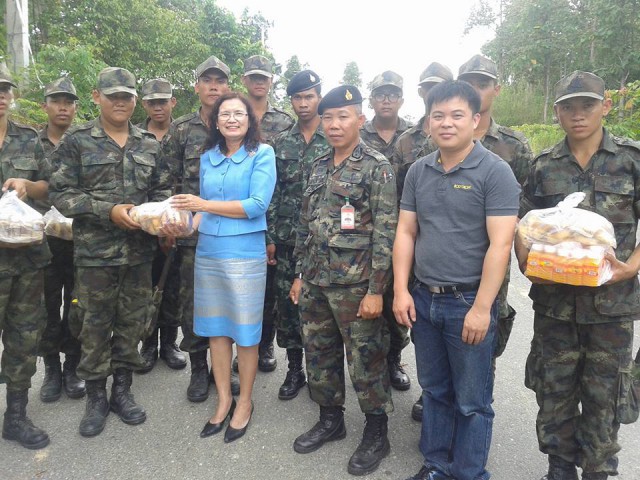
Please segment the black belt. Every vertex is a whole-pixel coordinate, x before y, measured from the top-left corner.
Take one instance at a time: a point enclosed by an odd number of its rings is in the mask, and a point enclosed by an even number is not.
[[[461,284],[442,286],[433,286],[420,283],[420,285],[427,289],[432,293],[441,294],[454,294],[458,292],[465,292],[477,290],[479,288],[480,282],[477,282],[472,284]]]

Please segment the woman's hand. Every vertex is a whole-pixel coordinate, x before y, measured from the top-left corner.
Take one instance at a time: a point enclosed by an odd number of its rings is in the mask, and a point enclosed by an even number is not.
[[[173,208],[195,212],[205,211],[207,201],[197,196],[190,194],[179,194],[170,198],[170,203]]]

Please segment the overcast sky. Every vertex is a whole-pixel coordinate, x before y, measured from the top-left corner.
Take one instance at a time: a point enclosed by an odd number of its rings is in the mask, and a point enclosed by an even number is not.
[[[493,36],[489,30],[477,30],[465,36],[463,32],[468,16],[476,0],[434,0],[418,1],[396,0],[377,2],[358,0],[326,0],[313,2],[286,0],[218,0],[218,4],[239,15],[246,6],[250,13],[260,13],[273,22],[267,43],[277,62],[285,66],[287,60],[295,54],[323,79],[323,93],[339,84],[346,64],[351,61],[356,61],[362,73],[363,96],[368,96],[366,86],[376,74],[386,70],[393,70],[404,77],[404,91],[405,103],[400,113],[418,119],[423,113],[423,104],[417,93],[417,84],[421,71],[434,60],[448,66],[456,76],[459,65],[480,51],[481,46]]]

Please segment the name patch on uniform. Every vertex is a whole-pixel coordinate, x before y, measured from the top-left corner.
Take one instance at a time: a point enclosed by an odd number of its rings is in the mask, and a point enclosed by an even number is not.
[[[452,186],[456,189],[468,190],[472,189],[472,187],[471,185],[455,184]]]

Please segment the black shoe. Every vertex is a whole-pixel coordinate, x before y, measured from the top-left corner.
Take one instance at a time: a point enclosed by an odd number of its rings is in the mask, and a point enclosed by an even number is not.
[[[348,472],[353,475],[359,476],[371,473],[377,469],[382,461],[390,452],[390,446],[387,435],[388,425],[388,417],[385,413],[376,415],[372,414],[366,414],[366,420],[362,439],[356,450],[351,457],[348,464]]]
[[[412,419],[418,422],[422,422],[423,412],[423,399],[421,395],[419,398],[414,404],[412,408],[411,415]]]
[[[146,419],[146,413],[143,407],[135,403],[134,397],[130,390],[132,382],[132,371],[124,368],[117,368],[113,375],[113,381],[111,395],[109,403],[111,410],[118,415],[123,422],[130,425],[137,425],[143,423]]]
[[[180,350],[176,344],[178,328],[176,327],[160,327],[160,350],[159,354],[160,358],[164,360],[169,368],[174,369],[182,369],[186,367],[187,363],[185,354]]]
[[[234,398],[228,412],[222,422],[216,423],[212,423],[208,420],[200,434],[200,438],[205,438],[211,436],[220,432],[223,428],[224,422],[232,417],[236,407],[236,402]]]
[[[272,341],[266,344],[260,343],[259,348],[259,352],[258,369],[262,372],[269,373],[267,372],[272,372],[276,369],[277,363],[274,353],[274,346]]]
[[[320,406],[320,420],[308,431],[296,438],[293,447],[296,452],[301,454],[310,453],[320,448],[325,442],[343,439],[346,437],[346,431],[344,423],[343,407],[324,407]]]
[[[434,467],[428,465],[426,466],[422,466],[417,474],[406,479],[407,480],[454,480],[448,476],[437,471]]]
[[[63,387],[66,394],[69,398],[76,399],[84,397],[86,393],[85,382],[77,376],[77,367],[79,363],[80,357],[79,355],[66,354],[65,357],[65,361],[63,365],[63,371],[62,375],[63,379]]]
[[[578,480],[578,476],[576,466],[572,463],[565,460],[560,457],[553,455],[549,455],[548,460],[549,464],[548,473],[541,478],[541,480]]]
[[[287,349],[288,365],[288,371],[285,379],[279,390],[278,397],[282,400],[287,400],[295,398],[298,394],[299,390],[306,385],[306,377],[302,365],[302,358],[303,354],[302,349]]]
[[[401,363],[401,351],[391,350],[387,357],[388,367],[391,386],[397,390],[402,391],[408,390],[411,386],[411,382]]]
[[[254,405],[251,401],[251,407],[250,416],[248,420],[246,425],[242,428],[238,429],[231,427],[229,423],[225,432],[224,439],[224,443],[230,443],[242,437],[246,432],[249,424],[251,420],[254,409]]]
[[[605,472],[583,472],[582,475],[582,480],[607,480],[609,475]]]
[[[190,354],[191,368],[191,373],[190,382],[187,391],[187,397],[190,402],[202,402],[208,399],[209,393],[209,388],[210,378],[214,378],[209,373],[207,362],[207,351],[203,351]]]
[[[56,355],[48,355],[44,357],[45,369],[45,376],[39,394],[41,401],[47,403],[56,401],[60,398],[62,390],[62,370],[60,362],[59,355],[55,354]]]
[[[99,380],[87,380],[85,383],[87,396],[85,413],[80,423],[79,432],[83,437],[92,437],[101,433],[105,426],[107,417],[109,413],[109,404],[107,400],[106,385],[106,378]]]
[[[140,351],[140,355],[143,361],[144,367],[137,369],[136,373],[143,374],[150,372],[154,367],[158,358],[158,329],[156,328],[150,336],[143,340]]]
[[[11,391],[7,390],[6,397],[7,408],[4,414],[4,421],[2,429],[2,437],[7,440],[15,441],[27,449],[40,449],[46,447],[50,442],[48,434],[43,430],[33,425],[31,421],[26,415],[26,406],[28,402],[28,389],[17,391]]]

